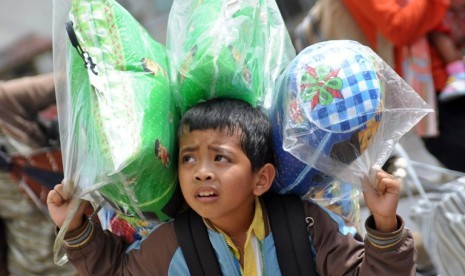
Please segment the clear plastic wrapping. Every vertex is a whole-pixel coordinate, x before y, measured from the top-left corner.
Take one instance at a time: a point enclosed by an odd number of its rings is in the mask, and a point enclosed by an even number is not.
[[[67,100],[66,108],[60,110],[60,118],[63,123],[62,136],[66,163],[73,163],[75,167],[74,176],[82,176],[71,180],[83,191],[95,201],[108,203],[117,210],[126,215],[164,221],[172,217],[177,210],[167,210],[177,185],[175,135],[179,117],[170,89],[165,47],[154,40],[126,10],[114,1],[97,1],[72,1],[69,13],[69,20],[67,24],[67,33],[73,46],[68,48],[68,88],[59,96]],[[72,177],[70,171],[65,173],[65,177]]]
[[[278,162],[277,186],[282,191],[290,187],[302,193],[314,186],[326,185],[335,178],[360,188],[362,180],[370,175],[370,169],[376,165],[381,167],[389,156],[398,140],[424,116],[432,110],[402,78],[374,52],[369,48],[354,41],[344,40],[337,40],[318,43],[306,48],[294,58],[278,81],[271,106],[268,110],[273,126],[275,146]]]
[[[296,54],[280,12],[275,1],[261,0],[238,0],[228,1],[206,0],[202,1],[192,0],[178,0],[173,3],[168,22],[167,43],[168,55],[170,63],[170,78],[175,87],[174,91],[183,111],[200,101],[216,97],[224,97],[241,99],[253,105],[269,105],[275,81],[285,67]]]
[[[165,47],[153,39],[139,23],[118,3],[110,0],[64,1],[54,0],[54,59],[59,121],[65,180],[65,193],[92,202],[95,208],[103,207],[108,212],[100,211],[99,216],[101,222],[111,230],[119,231],[118,224],[132,225],[134,230],[171,219],[177,212],[182,202],[177,183],[176,133],[179,115],[170,89],[166,51]],[[58,236],[56,246],[56,263],[59,246],[75,208],[68,217]],[[112,212],[112,219],[107,215]]]
[[[309,199],[343,217],[352,222],[359,232],[362,232],[360,204],[360,189],[348,183],[345,183],[339,180],[334,180],[327,184],[319,186],[311,185],[307,194],[302,197],[305,199]]]

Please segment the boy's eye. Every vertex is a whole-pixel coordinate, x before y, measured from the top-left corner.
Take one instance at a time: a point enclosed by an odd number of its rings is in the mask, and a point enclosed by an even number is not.
[[[183,156],[182,159],[182,163],[191,163],[195,161],[195,158],[191,156],[187,155],[185,156]]]
[[[217,155],[216,157],[215,155],[214,161],[221,162],[229,162],[229,159],[222,155]]]

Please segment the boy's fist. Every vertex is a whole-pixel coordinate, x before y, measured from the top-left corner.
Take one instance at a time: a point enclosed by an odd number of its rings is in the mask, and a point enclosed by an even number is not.
[[[400,195],[400,184],[396,178],[390,174],[378,168],[374,168],[374,177],[369,178],[372,181],[366,181],[362,183],[363,193],[366,205],[370,210],[374,218],[377,230],[381,232],[389,232],[397,230],[397,216],[396,218],[398,204]]]
[[[63,184],[57,184],[54,189],[49,192],[47,198],[47,204],[51,218],[58,227],[62,227],[68,215],[75,207],[78,202],[79,202],[77,198],[74,198],[65,194]],[[88,201],[83,201],[76,213],[74,217],[70,223],[67,231],[72,231],[80,227],[84,222],[84,212],[88,205]]]

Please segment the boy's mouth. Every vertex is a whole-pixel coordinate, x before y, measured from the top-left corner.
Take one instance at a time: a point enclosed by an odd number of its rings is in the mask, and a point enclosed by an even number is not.
[[[219,199],[219,194],[214,184],[210,184],[208,185],[203,185],[196,190],[195,193],[195,198],[199,201],[205,203],[210,203],[215,201]]]
[[[214,201],[218,199],[218,193],[213,189],[202,189],[196,193],[196,199],[202,202],[206,203]]]
[[[203,191],[201,192],[196,196],[201,197],[209,197],[216,196],[216,193],[212,191]]]

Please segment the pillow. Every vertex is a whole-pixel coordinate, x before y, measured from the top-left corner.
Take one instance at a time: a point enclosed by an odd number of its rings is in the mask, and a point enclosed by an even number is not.
[[[114,1],[105,0],[72,1],[67,26],[68,35],[74,48],[70,47],[68,73],[69,93],[61,103],[61,119],[69,124],[62,136],[65,143],[64,150],[64,161],[69,169],[64,174],[76,184],[80,195],[99,204],[105,204],[113,208],[125,216],[162,221],[172,218],[178,210],[180,194],[177,186],[176,133],[179,116],[171,91],[167,71],[168,66],[165,47],[152,39],[143,27],[122,7]]]
[[[167,44],[170,63],[170,77],[172,82],[176,87],[175,92],[183,113],[198,102],[217,97],[241,99],[255,106],[263,104],[271,91],[279,74],[296,54],[285,25],[275,1],[251,0],[222,1],[210,0],[199,1],[189,0],[174,1],[170,14],[168,24]]]
[[[308,172],[314,169],[323,173],[359,187],[363,178],[369,175],[370,168],[374,165],[382,166],[400,138],[424,116],[431,110],[421,98],[378,56],[369,48],[355,41],[343,40],[337,40],[318,43],[304,49],[290,64],[280,77],[269,113],[273,124],[275,141],[283,141],[275,145],[278,161],[286,163],[281,172],[278,166],[278,176],[287,174],[286,169],[291,166],[301,172]],[[282,180],[281,186],[293,186],[300,185],[291,181]],[[302,191],[315,184],[306,180],[299,184],[305,186]]]

